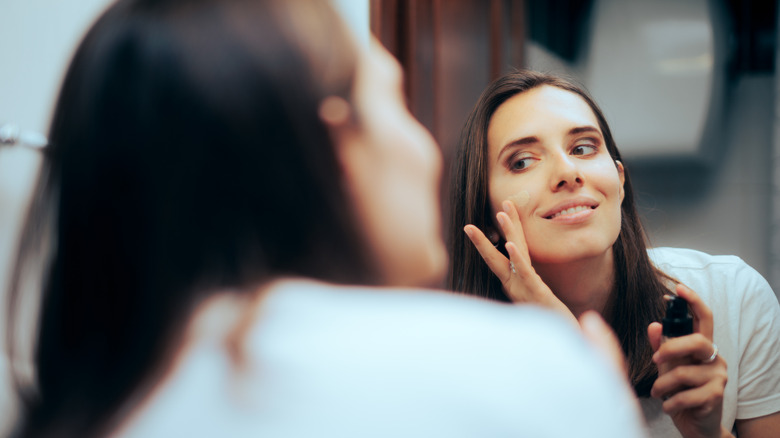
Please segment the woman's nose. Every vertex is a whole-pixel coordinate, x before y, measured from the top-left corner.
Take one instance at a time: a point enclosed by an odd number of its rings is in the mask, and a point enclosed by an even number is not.
[[[553,190],[560,190],[566,188],[580,187],[582,185],[583,181],[582,175],[576,162],[569,156],[561,156],[554,160],[553,166],[554,170],[552,182],[553,184]]]

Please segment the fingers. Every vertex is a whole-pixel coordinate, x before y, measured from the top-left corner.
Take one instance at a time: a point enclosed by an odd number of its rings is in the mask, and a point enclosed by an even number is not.
[[[499,279],[508,298],[514,303],[534,303],[549,307],[562,313],[574,324],[578,324],[576,319],[568,308],[559,300],[536,272],[532,264],[519,215],[514,204],[506,200],[503,204],[505,211],[497,213],[497,219],[506,240],[505,248],[507,256],[497,249],[492,244],[482,231],[470,224],[465,226],[464,230],[490,269]]]
[[[677,295],[687,301],[689,309],[693,316],[694,334],[663,340],[661,324],[653,323],[648,326],[648,337],[654,350],[653,361],[658,365],[659,375],[651,390],[651,396],[663,399],[663,411],[671,416],[680,431],[686,430],[693,431],[704,436],[713,436],[719,432],[723,406],[723,396],[727,379],[727,368],[725,360],[717,355],[712,362],[707,362],[713,354],[713,315],[709,308],[693,290],[679,283],[676,287]]]
[[[624,355],[617,338],[611,328],[596,311],[586,311],[581,316],[579,320],[580,326],[585,337],[590,342],[615,365],[616,368],[627,380],[628,376],[627,368]]]
[[[669,398],[680,392],[688,390],[692,388],[707,387],[716,393],[718,392],[722,393],[728,378],[724,360],[723,363],[714,362],[706,365],[681,365],[658,377],[651,390],[651,396],[664,399]]]
[[[519,215],[514,204],[510,201],[504,201],[502,204],[504,211],[497,214],[497,219],[507,242],[514,242],[518,248],[518,253],[523,254],[523,253],[528,254],[528,249],[523,228]]]
[[[524,280],[532,278],[536,273],[530,262],[526,262],[527,255],[522,253],[518,247],[514,242],[507,242],[505,245],[509,258],[514,264],[515,268],[515,272],[511,273],[517,275]]]
[[[693,315],[694,321],[694,331],[703,335],[711,341],[713,337],[713,317],[712,312],[709,307],[705,304],[693,290],[682,284],[678,284],[676,287],[677,294],[688,302],[689,309]]]
[[[648,335],[652,348],[654,352],[658,350],[661,344],[662,338],[662,332],[663,326],[657,322],[652,322],[648,327]]]
[[[464,230],[493,273],[498,277],[507,292],[514,301],[520,297],[512,297],[512,289],[509,285],[513,275],[518,275],[525,280],[534,277],[536,273],[532,267],[522,225],[516,208],[512,202],[506,200],[502,205],[504,211],[497,213],[496,218],[506,240],[505,246],[509,259],[496,249],[483,232],[473,225],[467,225]],[[516,271],[512,272],[509,264],[511,259]]]
[[[465,225],[464,231],[483,259],[491,270],[503,283],[507,281],[511,275],[509,265],[509,261],[501,252],[497,250],[483,232],[473,225]]]
[[[689,358],[695,361],[701,362],[709,359],[713,352],[713,345],[711,340],[698,333],[677,338],[672,338],[663,343],[653,355],[653,361],[659,365],[663,363],[674,361],[684,358]]]
[[[693,410],[696,417],[703,417],[722,409],[724,386],[719,381],[712,380],[702,386],[687,390],[678,392],[663,402],[662,406],[664,411],[671,416],[686,410]]]

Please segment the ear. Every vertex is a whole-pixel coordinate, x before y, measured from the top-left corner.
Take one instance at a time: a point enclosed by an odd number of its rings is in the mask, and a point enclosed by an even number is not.
[[[318,114],[322,121],[331,127],[336,127],[345,125],[349,120],[351,113],[351,108],[349,103],[344,98],[337,96],[327,96],[320,104],[318,110]]]
[[[337,96],[327,96],[320,104],[318,111],[319,117],[326,127],[334,147],[335,153],[348,179],[351,179],[353,171],[359,165],[360,157],[360,148],[356,146],[355,134],[350,123],[349,124],[352,109],[349,104],[344,98]]]
[[[625,195],[624,187],[625,181],[625,172],[623,164],[619,160],[615,160],[615,163],[618,171],[620,183],[620,198],[621,204],[624,199]]]

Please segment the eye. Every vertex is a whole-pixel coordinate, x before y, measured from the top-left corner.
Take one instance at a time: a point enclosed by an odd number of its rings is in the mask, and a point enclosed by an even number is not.
[[[587,156],[595,154],[598,152],[598,148],[596,145],[586,144],[582,144],[575,146],[572,150],[572,155],[581,156]]]
[[[521,171],[526,169],[530,166],[534,164],[537,159],[532,157],[524,156],[526,157],[521,156],[517,157],[512,157],[509,162],[509,169],[512,171]]]

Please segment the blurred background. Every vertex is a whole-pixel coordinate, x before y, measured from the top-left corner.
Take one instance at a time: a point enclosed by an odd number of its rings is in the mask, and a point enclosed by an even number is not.
[[[780,146],[777,133],[778,81],[775,68],[777,48],[777,0],[371,0],[371,29],[405,66],[409,104],[414,114],[433,132],[448,160],[458,140],[459,130],[481,91],[491,79],[520,66],[572,76],[589,89],[605,113],[632,177],[651,245],[694,248],[713,254],[736,254],[767,278],[776,292],[780,291]]]
[[[455,147],[462,124],[483,88],[495,77],[522,66],[573,76],[589,89],[603,109],[631,173],[652,246],[688,247],[714,254],[737,254],[769,280],[777,294],[780,290],[780,123],[778,119],[780,81],[776,75],[778,6],[776,0],[333,0],[363,42],[372,31],[404,66],[409,107],[436,137],[448,162]],[[0,265],[1,311],[24,210],[29,198],[54,100],[66,65],[84,31],[110,0],[0,0]],[[0,397],[0,411],[10,410],[8,397]]]

